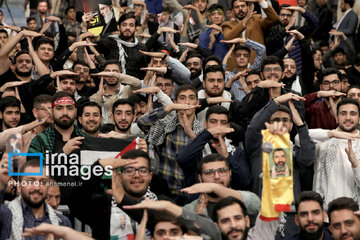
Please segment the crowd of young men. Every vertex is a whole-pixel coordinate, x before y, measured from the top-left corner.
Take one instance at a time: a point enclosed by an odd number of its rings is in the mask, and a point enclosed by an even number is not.
[[[94,35],[89,28],[94,19],[94,13],[83,8],[83,1],[69,0],[51,7],[48,0],[30,0],[31,15],[26,21],[26,28],[6,25],[0,10],[0,239],[48,239],[52,237],[66,239],[192,239],[236,240],[249,239],[311,239],[315,240],[342,239],[360,240],[360,37],[358,4],[351,0],[341,0],[338,5],[339,14],[333,15],[334,5],[324,0],[309,1],[299,0],[297,6],[282,4],[275,0],[217,0],[96,1],[98,17],[105,22],[100,36]],[[294,199],[292,211],[281,213],[279,220],[267,221],[259,217],[263,190],[263,129],[268,129],[274,135],[290,134],[292,166],[286,163],[287,151],[274,149],[271,177],[291,176]],[[39,154],[45,159],[71,159],[63,162],[62,169],[82,168],[84,163],[71,161],[74,156],[81,158],[84,145],[95,139],[100,148],[111,143],[134,140],[137,148],[122,152],[120,157],[105,155],[87,164],[89,172],[75,174],[47,174],[56,161],[39,161]],[[75,221],[79,221],[90,228],[75,228]],[[15,150],[29,154],[11,156]],[[61,211],[65,205],[69,211]],[[113,26],[118,30],[109,32]],[[112,174],[105,176],[110,168]]]

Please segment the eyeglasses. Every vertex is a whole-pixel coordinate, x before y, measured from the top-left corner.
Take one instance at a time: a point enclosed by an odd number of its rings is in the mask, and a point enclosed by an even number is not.
[[[333,84],[335,86],[339,84],[340,84],[340,80],[336,80],[332,81],[331,82],[329,81],[324,81],[323,80],[322,85],[327,86],[331,84]]]
[[[292,14],[290,14],[280,13],[280,16],[283,17],[288,17],[288,18],[292,17]]]
[[[226,176],[229,170],[229,168],[225,167],[224,168],[212,169],[208,169],[204,171],[204,175],[208,177],[215,177],[215,173],[218,172],[219,176]]]
[[[271,119],[270,122],[271,123],[277,122],[281,122],[286,123],[290,121],[290,119],[288,118],[273,118],[275,119]]]
[[[161,83],[157,84],[156,83],[156,87],[163,88],[161,87],[169,88],[173,85],[171,83],[159,84]]]
[[[136,172],[137,171],[138,171],[140,176],[144,176],[142,177],[148,176],[149,172],[149,169],[146,167],[135,168],[133,167],[127,167],[122,169],[122,173],[123,173],[128,176],[134,176]]]
[[[277,67],[273,68],[264,68],[264,70],[262,71],[266,72],[270,72],[274,71],[277,72],[282,71],[281,67]]]

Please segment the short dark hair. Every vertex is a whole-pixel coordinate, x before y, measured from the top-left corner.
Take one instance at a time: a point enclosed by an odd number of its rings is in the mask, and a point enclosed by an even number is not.
[[[5,33],[7,36],[8,38],[9,36],[8,32],[4,29],[0,29],[0,33]]]
[[[148,98],[145,96],[141,94],[132,94],[132,95],[128,98],[130,102],[131,101],[135,104],[140,104],[142,102],[148,103]]]
[[[36,23],[36,19],[33,17],[28,17],[26,20],[27,25],[29,22],[34,20]]]
[[[319,72],[321,73],[317,75],[318,81],[318,83],[322,84],[324,77],[325,77],[332,74],[337,74],[337,75],[340,81],[341,79],[341,72],[336,69],[337,68],[329,67],[322,71]]]
[[[339,110],[341,106],[348,104],[352,104],[356,106],[358,110],[358,114],[360,115],[360,109],[359,102],[357,100],[350,98],[343,98],[337,105],[337,115],[339,114]]]
[[[130,12],[122,14],[118,22],[118,25],[120,25],[120,24],[128,19],[134,18],[133,19],[135,20],[136,23],[136,18],[134,12]]]
[[[221,58],[215,55],[212,55],[204,59],[202,64],[202,68],[205,69],[206,64],[210,61],[216,61],[218,65],[222,66],[220,65],[222,65],[222,60],[220,59]]]
[[[333,211],[344,210],[349,210],[354,211],[354,212],[359,210],[359,206],[357,202],[354,199],[346,197],[340,197],[330,202],[328,206],[328,214],[330,225],[331,223],[331,214]]]
[[[38,6],[39,4],[39,3],[46,2],[48,6],[48,1],[46,0],[38,0]]]
[[[202,62],[202,57],[199,53],[195,52],[193,52],[191,53],[186,56],[185,63],[190,59],[193,58],[199,58]]]
[[[298,210],[300,203],[307,201],[313,201],[318,202],[322,210],[323,210],[323,206],[324,202],[323,199],[320,194],[314,191],[304,191],[299,194],[297,200],[296,198],[295,204],[296,212],[298,212]]]
[[[283,72],[284,70],[284,63],[282,59],[276,56],[270,55],[272,56],[269,56],[263,60],[261,67],[261,69],[262,73],[266,65],[273,64],[279,64]]]
[[[33,64],[33,60],[29,52],[24,50],[18,52],[15,54],[14,61],[14,65],[16,62],[18,57],[19,57],[24,54],[29,55],[31,59],[31,60]]]
[[[72,69],[74,70],[76,65],[82,65],[88,67],[90,69],[89,65],[85,62],[83,61],[75,61],[73,64]]]
[[[229,109],[228,111],[225,107],[218,105],[214,105],[210,107],[209,107],[206,113],[205,119],[207,122],[211,114],[223,114],[227,116],[227,117],[229,121]]]
[[[261,75],[259,70],[255,69],[251,69],[247,74],[245,77],[245,81],[247,77],[251,75],[256,75],[260,76],[260,80],[261,79]]]
[[[289,116],[291,122],[292,120],[292,116],[290,108],[283,104],[280,104],[279,107],[279,109],[275,112],[279,112],[278,111],[287,113]]]
[[[41,104],[47,103],[51,103],[52,101],[52,96],[47,94],[42,94],[37,96],[36,96],[33,101],[33,107],[37,109],[40,109],[41,108]]]
[[[34,50],[38,50],[39,47],[44,44],[48,44],[52,46],[54,50],[55,47],[54,42],[54,41],[48,37],[42,37],[40,38],[35,41]]]
[[[250,48],[246,46],[241,45],[237,45],[234,49],[234,53],[235,55],[238,50],[243,50],[248,52],[250,57],[251,52]]]
[[[337,53],[341,53],[345,55],[346,55],[346,53],[342,47],[337,47],[333,52],[332,50],[331,56],[334,57]]]
[[[320,49],[321,47],[325,47],[325,46],[329,47],[329,42],[324,40],[325,41],[321,41],[319,44]]]
[[[21,167],[19,171],[20,173],[24,173],[26,169],[26,168],[31,167],[40,167],[38,168],[43,167],[44,169],[45,165],[45,163],[42,167],[40,164],[40,163],[39,159],[31,159],[27,161],[21,166]],[[24,177],[22,176],[20,176],[19,180],[22,181],[20,180]]]
[[[354,6],[355,1],[353,0],[344,0],[344,3],[347,4],[348,3],[352,9],[353,5]]]
[[[135,106],[133,102],[126,98],[124,99],[119,99],[115,101],[112,107],[112,114],[116,113],[115,112],[115,108],[116,110],[117,106],[122,105],[127,105],[131,106],[132,112],[132,114],[135,114]]]
[[[185,84],[186,85],[182,85],[176,90],[175,95],[175,100],[177,100],[177,99],[180,94],[180,93],[185,91],[190,90],[194,92],[197,99],[198,99],[197,92],[196,88],[194,86]]]
[[[224,79],[225,81],[225,74],[224,70],[221,65],[212,65],[214,66],[210,66],[203,70],[203,81],[206,81],[207,79],[207,74],[211,72],[221,72]]]
[[[224,208],[232,205],[237,204],[241,207],[244,217],[248,215],[246,207],[244,203],[240,200],[234,197],[230,196],[222,199],[218,202],[215,205],[213,209],[213,218],[214,222],[218,222],[218,211]]]
[[[348,90],[347,93],[347,95],[350,90],[356,88],[354,89],[359,89],[360,91],[360,85],[351,85]]]
[[[21,104],[21,103],[16,97],[12,96],[6,96],[0,100],[0,112],[3,113],[7,107],[18,107],[20,110]]]
[[[279,14],[281,10],[288,7],[291,7],[291,5],[287,4],[283,4],[279,6]],[[290,11],[293,13],[295,11],[292,10],[288,10]],[[287,10],[289,9],[285,9]]]
[[[151,169],[151,160],[148,154],[145,152],[141,150],[137,149],[133,149],[126,152],[124,154],[121,158],[124,159],[135,159],[139,157],[143,157],[144,158],[148,161],[149,171],[153,171]]]
[[[223,6],[215,3],[213,4],[208,8],[207,12],[209,12],[213,11],[217,9],[221,9],[224,13],[224,9]]]
[[[170,222],[175,225],[179,226],[181,229],[183,234],[187,233],[187,228],[182,225],[178,218],[172,215],[162,212],[158,211],[154,216],[153,220],[154,220],[153,224],[151,224],[150,230],[152,238],[154,236],[156,225],[161,222]]]
[[[231,7],[232,10],[234,8],[234,4],[236,1],[245,2],[247,6],[248,4],[249,6],[249,2],[248,2],[244,0],[232,0]]]
[[[218,153],[213,153],[211,154],[206,156],[200,161],[198,173],[201,174],[203,170],[203,165],[207,163],[214,162],[225,162],[226,166],[229,167],[230,167],[229,163],[227,158]]]
[[[84,103],[79,107],[79,109],[77,115],[81,117],[84,111],[85,107],[97,107],[99,109],[100,117],[102,114],[102,110],[98,103],[97,102],[89,101]]]
[[[114,59],[110,59],[105,62],[103,68],[104,66],[104,70],[105,69],[107,65],[117,65],[119,68],[120,72],[122,72],[122,68],[120,64],[119,65],[119,61]]]
[[[61,98],[63,97],[67,97],[71,98],[76,104],[76,101],[73,95],[72,95],[68,92],[63,91],[59,91],[55,93],[52,98],[52,102],[56,101],[56,100]]]
[[[68,6],[65,10],[65,15],[67,15],[67,14],[70,9],[74,9],[75,11],[75,7],[73,6]]]

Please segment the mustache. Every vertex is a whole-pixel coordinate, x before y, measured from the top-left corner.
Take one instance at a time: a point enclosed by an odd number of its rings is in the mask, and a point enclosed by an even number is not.
[[[244,231],[240,229],[234,228],[233,228],[225,235],[228,236],[234,232],[243,233],[244,233]]]
[[[31,192],[28,193],[31,194],[35,194],[36,193],[42,196],[43,195],[39,190],[35,190]]]

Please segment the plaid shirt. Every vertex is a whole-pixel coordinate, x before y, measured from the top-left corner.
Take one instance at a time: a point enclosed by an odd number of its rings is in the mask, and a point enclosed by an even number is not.
[[[256,52],[256,56],[254,62],[255,63],[247,68],[251,69],[260,69],[262,61],[263,61],[266,51],[266,49],[264,45],[252,40],[248,39],[247,40],[243,45],[252,49]],[[242,88],[240,81],[234,81],[232,85],[231,90],[234,94],[235,98],[240,101],[244,98],[246,94],[243,90],[239,90],[239,88]],[[237,74],[236,68],[235,70],[234,68],[233,72],[226,72],[225,82],[226,82],[233,76]],[[227,65],[223,63],[223,68],[226,69]]]
[[[51,223],[49,217],[48,210],[45,204],[45,213],[43,217],[36,219],[30,207],[28,207],[25,203],[21,202],[22,207],[23,211],[24,224],[24,228],[31,228],[36,227],[42,223]],[[12,214],[7,205],[1,204],[0,207],[0,239],[9,239],[11,234],[12,218]],[[70,222],[68,218],[60,214],[56,214],[60,219],[59,225],[64,226],[72,227]],[[37,236],[33,237],[29,237],[25,239],[29,240],[45,240],[45,236]],[[0,203],[2,203],[4,195],[4,190],[0,190]]]
[[[159,164],[151,168],[167,181],[171,193],[177,195],[181,195],[180,189],[184,187],[184,175],[182,170],[176,160],[176,156],[187,144],[192,139],[185,133],[184,129],[180,124],[177,116],[171,113],[167,115],[163,107],[156,109],[140,118],[137,123],[142,130],[148,133],[146,139],[149,143],[149,153],[152,158],[152,162],[159,160]],[[201,123],[195,118],[193,125],[193,130],[197,135],[204,129]],[[151,126],[150,131],[145,126]]]

